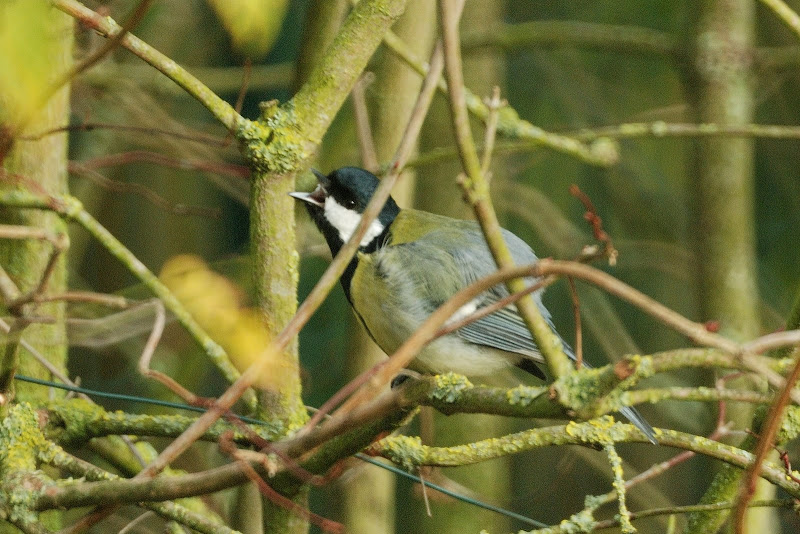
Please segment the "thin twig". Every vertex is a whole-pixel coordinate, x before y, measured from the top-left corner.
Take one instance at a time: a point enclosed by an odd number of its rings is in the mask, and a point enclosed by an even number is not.
[[[119,32],[96,51],[79,62],[72,65],[70,69],[58,76],[37,98],[38,104],[32,107],[32,112],[21,118],[7,131],[3,132],[3,138],[13,139],[26,129],[40,111],[55,94],[78,75],[92,66],[118,46],[124,37],[141,21],[153,0],[140,0],[139,4],[123,26],[119,28]],[[0,149],[0,162],[4,159],[7,142]]]
[[[800,330],[790,330],[786,331],[776,332],[764,335],[742,345],[742,351],[755,354],[759,354],[779,348],[785,347],[789,347],[800,344]]]
[[[161,383],[186,402],[191,405],[197,405],[199,399],[197,395],[183,387],[176,381],[164,373],[150,368],[150,362],[157,346],[163,333],[166,321],[166,313],[162,302],[156,298],[151,301],[154,306],[156,312],[152,329],[150,334],[139,358],[138,369],[141,374],[147,378],[151,378]]]
[[[26,295],[18,295],[14,300],[6,301],[5,305],[14,314],[21,315],[23,306],[36,300],[38,296],[44,293],[60,256],[69,246],[69,239],[67,235],[62,233],[53,233],[48,230],[24,226],[12,225],[0,225],[0,238],[13,239],[30,239],[46,241],[52,245],[52,250],[38,283],[35,288]],[[0,292],[4,295],[14,293],[15,284],[9,284],[10,280],[4,270],[0,276]]]
[[[558,279],[555,277],[548,277],[550,278],[540,280],[522,291],[505,297],[492,303],[492,304],[478,308],[475,312],[459,320],[446,322],[444,326],[437,331],[435,338],[444,336],[493,313],[515,302],[524,296],[536,291],[548,285]]]
[[[567,281],[570,289],[570,293],[572,304],[575,327],[575,365],[576,369],[580,369],[582,367],[583,359],[583,349],[582,344],[583,340],[582,331],[582,327],[579,298],[576,286],[574,281],[571,277],[567,277]]]
[[[499,111],[503,106],[507,105],[507,101],[500,99],[500,86],[494,86],[492,96],[484,101],[489,111],[489,114],[486,121],[482,159],[482,163],[481,167],[483,174],[487,176],[488,183],[490,176],[490,167],[492,159],[497,130],[497,125],[499,117]]]
[[[740,125],[709,123],[673,123],[662,121],[655,121],[648,123],[630,123],[592,128],[586,128],[569,133],[573,138],[588,142],[601,139],[622,139],[644,137],[653,137],[657,138],[668,137],[753,137],[780,139],[800,139],[800,127],[783,125],[747,124]]]
[[[757,481],[763,464],[767,455],[772,449],[775,437],[779,429],[784,411],[790,400],[792,390],[800,377],[800,357],[798,357],[789,375],[786,379],[784,387],[770,408],[762,426],[755,451],[755,459],[748,468],[740,484],[740,491],[734,513],[734,523],[737,534],[744,534],[745,516],[749,504],[755,493]]]
[[[117,48],[128,33],[134,29],[144,17],[150,6],[153,0],[141,0],[133,12],[122,25],[117,33],[111,37],[101,46],[91,54],[72,66],[70,70],[59,77],[49,90],[48,98],[60,87],[67,84],[83,72],[87,70],[96,64],[104,57]]]
[[[800,15],[790,7],[782,0],[761,0],[761,2],[773,11],[786,25],[793,32],[800,38]]]
[[[510,115],[498,121],[498,132],[507,137],[525,139],[530,143],[561,152],[590,164],[606,167],[616,163],[618,156],[615,145],[609,142],[604,143],[588,145],[574,138],[545,131],[525,120]],[[419,60],[407,44],[392,31],[387,31],[384,35],[384,44],[403,61],[424,77],[428,72],[430,68],[423,62]],[[489,112],[482,100],[465,88],[464,90],[468,96],[467,103],[470,113],[482,120],[486,120]],[[448,93],[449,84],[442,80],[437,87],[444,94]]]
[[[82,167],[80,163],[71,162],[68,167],[71,173],[85,176],[101,187],[111,191],[136,194],[156,206],[168,212],[178,215],[192,215],[210,218],[220,218],[220,208],[196,206],[191,206],[183,204],[173,204],[148,187],[137,183],[125,183],[110,179],[95,171]]]
[[[125,309],[131,307],[132,302],[122,296],[88,291],[67,291],[62,293],[52,294],[38,295],[33,298],[34,302],[41,303],[60,301],[69,302],[76,302],[96,304],[112,308]]]
[[[171,59],[128,32],[120,40],[120,45],[124,47],[163,73],[202,104],[230,131],[235,131],[244,120],[231,106],[184,69],[179,66]],[[122,33],[123,29],[110,17],[104,17],[75,0],[51,0],[56,8],[75,18],[88,27],[109,38]]]
[[[66,195],[54,196],[28,191],[20,190],[6,192],[0,196],[0,204],[22,208],[51,210],[65,218],[77,222],[96,239],[151,291],[162,300],[166,308],[173,314],[189,333],[202,347],[208,356],[228,380],[234,383],[241,374],[232,364],[223,348],[208,335],[169,289],[128,249],[90,214],[84,208],[82,204],[77,198]],[[253,406],[255,402],[255,393],[249,389],[244,399],[247,404]],[[23,184],[37,192],[36,185],[24,180]]]
[[[344,525],[326,518],[314,513],[274,490],[255,470],[248,461],[240,456],[237,448],[232,439],[232,431],[220,436],[219,444],[220,450],[234,459],[249,479],[257,485],[261,494],[267,498],[276,505],[299,515],[320,528],[324,531],[339,534],[344,532]]]
[[[22,136],[19,139],[34,141],[39,140],[47,136],[65,132],[84,131],[88,132],[97,129],[108,129],[117,131],[134,132],[150,135],[161,135],[180,140],[194,142],[206,145],[221,147],[225,147],[225,141],[219,137],[198,132],[189,134],[178,131],[168,130],[146,126],[140,126],[106,123],[83,123],[79,124],[72,124],[53,128],[34,134]]]
[[[120,530],[119,530],[118,534],[127,534],[140,523],[145,520],[154,516],[155,516],[155,513],[151,511],[145,511],[129,522]]]
[[[370,85],[374,79],[374,73],[368,72],[362,75],[354,86],[351,94],[357,137],[361,153],[361,159],[365,169],[369,170],[370,172],[377,173],[379,164],[375,147],[373,134],[369,118],[369,114],[366,102],[365,93],[366,87]]]

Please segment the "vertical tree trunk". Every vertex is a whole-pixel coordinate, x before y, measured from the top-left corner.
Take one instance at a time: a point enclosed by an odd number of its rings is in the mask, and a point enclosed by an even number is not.
[[[738,340],[752,339],[760,333],[756,264],[753,175],[754,143],[751,138],[710,137],[698,141],[695,184],[696,202],[695,208],[700,299],[703,320],[720,320],[722,334]],[[755,22],[755,2],[751,0],[706,0],[699,5],[695,40],[696,112],[698,121],[726,125],[742,125],[752,122],[754,113],[754,96],[751,70]],[[737,493],[741,472],[726,466],[721,469],[704,499],[719,500],[733,499]],[[767,507],[748,512],[746,532],[777,532],[775,513]],[[728,516],[727,511],[689,516],[689,532],[715,532]],[[739,430],[752,426],[752,409],[734,405],[735,412],[729,411]],[[757,498],[767,498],[774,493],[769,484],[760,480]]]
[[[57,195],[67,193],[67,133],[59,133],[34,141],[18,141],[3,163],[4,168],[9,174],[18,176],[25,182],[19,186],[6,181],[0,181],[0,188],[37,188],[49,194]],[[49,260],[53,248],[49,243],[30,240],[0,240],[0,264],[15,282],[22,296],[35,289]],[[67,352],[68,346],[65,329],[65,308],[63,302],[54,302],[37,306],[32,313],[54,319],[50,324],[31,324],[23,331],[23,338],[56,367],[66,374]],[[74,25],[72,18],[51,8],[41,26],[45,30],[42,35],[31,35],[31,39],[50,40],[43,48],[52,51],[49,83],[68,70],[72,64]],[[23,133],[43,132],[69,123],[70,109],[70,85],[66,84],[51,97]],[[0,223],[22,225],[48,230],[54,234],[67,234],[66,224],[55,213],[39,210],[20,211],[0,208]],[[50,380],[52,375],[24,349],[19,347],[19,363],[17,373]],[[36,403],[46,401],[50,393],[48,388],[26,383],[14,383],[16,400]],[[56,294],[66,290],[66,255],[62,254],[47,285],[49,293]],[[62,525],[62,512],[42,513],[41,522],[49,528],[58,530]],[[0,520],[0,532],[19,532],[16,528]],[[2,53],[14,54],[14,50],[7,50]]]
[[[8,173],[20,176],[24,183],[17,185],[4,181],[0,182],[0,188],[37,188],[49,194],[57,195],[67,193],[67,133],[57,133],[35,141],[18,140],[3,164]],[[53,247],[48,242],[29,240],[0,240],[0,263],[14,281],[23,296],[35,289],[49,260]],[[57,368],[66,372],[67,345],[64,321],[64,302],[40,304],[34,314],[54,319],[50,324],[32,324],[25,329],[23,337]],[[73,33],[73,20],[69,16],[50,8],[43,26],[46,30],[42,36],[31,35],[32,39],[40,38],[52,40],[44,48],[55,51],[51,59],[51,82],[69,69],[72,63]],[[42,132],[69,124],[70,111],[69,100],[70,91],[67,83],[48,101],[25,130],[25,134]],[[20,210],[0,209],[0,222],[45,229],[55,234],[66,233],[66,225],[56,214],[41,210]],[[20,348],[18,373],[50,380],[52,375],[26,351]],[[62,254],[47,285],[49,293],[60,293],[66,289],[66,254]],[[47,400],[48,389],[36,385],[16,383],[16,399],[23,401]],[[3,51],[11,55],[15,51]]]
[[[295,234],[294,201],[287,193],[294,191],[295,174],[275,175],[263,173],[253,173],[251,185],[251,241],[256,298],[270,336],[275,338],[295,314],[297,307],[298,254],[295,249]],[[285,371],[276,391],[262,391],[258,398],[261,419],[282,423],[287,432],[298,427],[306,420],[307,414],[302,400],[297,340],[295,339],[286,348],[282,356],[281,368]],[[264,499],[264,517],[265,533],[300,534],[308,531],[308,522],[293,510],[288,510]],[[299,492],[292,500],[306,509],[308,501],[308,488]]]

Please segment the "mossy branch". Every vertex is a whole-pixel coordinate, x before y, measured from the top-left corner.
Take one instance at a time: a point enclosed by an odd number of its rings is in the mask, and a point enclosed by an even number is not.
[[[514,453],[561,445],[581,445],[593,448],[611,443],[626,442],[648,443],[647,439],[633,425],[615,422],[612,417],[603,417],[592,421],[533,429],[501,437],[463,445],[447,447],[432,447],[423,445],[418,437],[396,436],[386,438],[372,447],[372,452],[382,455],[410,470],[423,465],[450,467],[466,465]],[[702,437],[672,430],[656,429],[659,445],[694,451],[724,462],[740,469],[748,467],[753,462],[753,455],[741,449]],[[784,468],[767,462],[763,465],[761,476],[795,497],[800,497],[800,484],[788,477]]]

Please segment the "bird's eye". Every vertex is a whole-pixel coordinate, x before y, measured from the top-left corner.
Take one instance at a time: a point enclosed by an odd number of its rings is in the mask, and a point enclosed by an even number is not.
[[[355,199],[349,198],[351,199],[347,199],[344,201],[344,205],[347,209],[351,209],[356,207],[357,203]]]

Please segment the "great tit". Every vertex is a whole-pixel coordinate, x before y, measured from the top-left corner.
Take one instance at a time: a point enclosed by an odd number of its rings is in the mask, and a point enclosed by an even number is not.
[[[393,353],[426,319],[429,315],[459,290],[495,271],[496,265],[477,223],[410,209],[400,209],[390,196],[375,220],[370,225],[355,256],[348,265],[341,279],[344,292],[359,319],[378,346],[388,354]],[[421,373],[436,374],[453,371],[467,376],[482,376],[515,365],[544,380],[545,376],[536,364],[544,362],[527,327],[512,304],[435,340],[421,350],[409,367]],[[354,167],[344,167],[326,175],[313,171],[319,183],[314,192],[294,192],[289,194],[304,203],[312,219],[325,238],[334,257],[357,228],[364,210],[379,184],[378,179],[368,171]],[[460,319],[507,296],[506,286],[501,283],[460,308],[450,321]],[[515,263],[521,265],[534,263],[538,258],[525,242],[508,230],[502,232]],[[653,429],[634,408],[625,407],[621,411],[651,442],[656,443]],[[542,290],[537,290],[532,296],[554,332],[549,312],[541,302]],[[576,358],[568,345],[563,343],[569,357]],[[526,282],[532,285],[537,279],[529,277]]]

